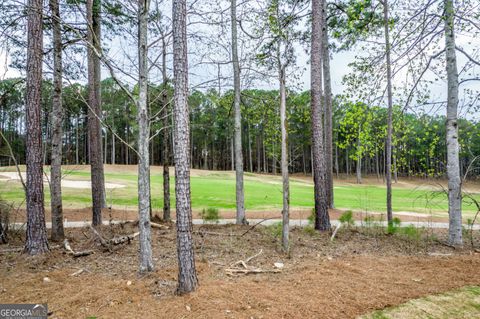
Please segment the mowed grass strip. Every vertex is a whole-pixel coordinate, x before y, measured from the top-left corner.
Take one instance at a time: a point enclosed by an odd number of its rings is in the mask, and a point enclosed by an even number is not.
[[[406,303],[399,306],[377,311],[361,317],[361,319],[414,319],[418,318],[441,319],[480,318],[480,287],[475,286],[468,287],[438,295],[433,295],[418,299],[411,300]]]
[[[210,207],[232,211],[235,207],[235,176],[232,172],[206,171],[197,171],[191,177],[192,206],[195,210]],[[427,189],[423,187],[418,187],[414,183],[401,186],[393,185],[393,211],[404,212],[431,213],[436,216],[445,216],[448,208],[447,197],[443,191]],[[335,181],[335,207],[339,209],[348,209],[367,212],[385,212],[386,188],[381,185],[362,184],[358,185],[341,181]],[[282,209],[282,188],[280,176],[254,174],[248,173],[245,177],[245,192],[246,208],[250,210],[261,210]],[[126,185],[122,188],[107,189],[107,204],[119,209],[128,208],[134,209],[137,205],[137,176],[132,169],[121,172],[118,168],[110,172],[107,165],[105,176],[106,182]],[[292,177],[290,182],[291,198],[291,208],[297,208],[310,209],[313,205],[313,186],[309,178]],[[91,195],[89,189],[79,189],[64,187],[62,191],[65,208],[84,208],[91,205]],[[5,200],[21,206],[24,201],[24,194],[19,182],[0,180],[0,197]],[[163,205],[163,181],[162,174],[154,170],[151,175],[152,203],[153,209],[161,209]],[[88,167],[82,166],[75,169],[65,169],[64,174],[64,179],[73,180],[89,180],[90,174]],[[475,206],[466,200],[463,207],[467,217],[475,213]],[[172,197],[172,204],[174,208],[174,178],[171,178],[170,186]],[[47,184],[45,190],[46,205],[49,205],[50,196]]]

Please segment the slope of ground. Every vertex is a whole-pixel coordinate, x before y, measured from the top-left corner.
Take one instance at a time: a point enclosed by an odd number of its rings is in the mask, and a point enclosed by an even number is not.
[[[53,318],[84,318],[88,317],[107,318],[352,318],[378,309],[401,304],[411,299],[442,292],[468,285],[480,285],[480,277],[476,275],[480,266],[480,255],[470,250],[454,250],[436,242],[445,238],[445,232],[437,231],[430,233],[386,235],[378,228],[355,228],[341,231],[332,243],[328,234],[322,235],[307,229],[293,229],[291,237],[293,250],[289,256],[281,253],[278,244],[278,227],[194,226],[194,241],[200,286],[197,292],[179,297],[174,295],[177,270],[175,240],[175,230],[153,230],[153,245],[155,272],[146,276],[138,276],[137,241],[114,247],[112,252],[104,251],[88,228],[66,230],[74,250],[94,249],[95,254],[84,257],[74,258],[64,253],[62,248],[54,248],[51,253],[43,257],[27,257],[14,252],[0,254],[0,298],[3,302],[48,303]],[[256,256],[246,264],[264,270],[273,270],[276,262],[285,264],[280,272],[233,276],[224,271],[238,261]],[[137,231],[133,223],[105,227],[100,231],[105,238]],[[12,234],[9,248],[21,246],[23,233]],[[82,274],[72,275],[82,269]]]

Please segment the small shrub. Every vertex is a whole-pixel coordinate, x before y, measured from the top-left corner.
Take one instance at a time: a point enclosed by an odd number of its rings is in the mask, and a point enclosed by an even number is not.
[[[282,232],[282,222],[278,222],[274,223],[265,227],[265,228],[270,235],[276,238],[278,238],[281,236]]]
[[[200,214],[201,217],[204,223],[218,223],[220,218],[220,214],[218,209],[216,208],[206,208],[208,209],[203,209]]]
[[[396,217],[395,216],[392,220],[392,223],[389,223],[387,227],[387,232],[388,234],[392,234],[397,233],[399,228],[400,228],[401,224],[401,222],[400,218]]]
[[[311,213],[308,217],[308,219],[307,217],[308,223],[309,225],[313,225],[315,222],[315,210],[316,209],[312,208]]]
[[[400,233],[404,236],[411,240],[418,241],[421,239],[421,234],[422,236],[423,229],[419,229],[412,224],[411,224],[406,227],[400,228]]]
[[[354,225],[353,213],[351,210],[347,210],[349,211],[345,211],[339,218],[339,221],[343,224],[347,226],[351,226]]]
[[[303,230],[305,233],[311,236],[313,236],[317,234],[318,234],[314,227],[312,225],[308,225],[304,227]]]
[[[365,225],[366,227],[370,227],[374,226],[375,222],[374,217],[371,215],[367,215],[364,219]]]

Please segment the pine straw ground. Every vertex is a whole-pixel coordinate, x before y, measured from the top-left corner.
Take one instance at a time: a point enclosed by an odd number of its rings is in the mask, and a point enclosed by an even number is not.
[[[174,295],[177,269],[174,224],[167,230],[153,229],[153,248],[156,271],[141,277],[137,272],[138,261],[137,257],[138,241],[115,246],[112,252],[104,251],[89,228],[67,230],[67,236],[74,251],[93,249],[95,254],[76,258],[66,254],[61,246],[52,244],[52,252],[42,257],[30,257],[5,250],[21,246],[24,234],[10,234],[10,244],[0,246],[0,303],[48,303],[51,318],[327,318],[352,318],[378,309],[403,303],[410,299],[441,292],[468,285],[480,285],[480,254],[471,249],[455,250],[438,242],[445,238],[445,231],[424,231],[421,236],[403,235],[384,235],[380,228],[363,228],[341,229],[334,241],[330,242],[328,234],[318,234],[308,229],[293,229],[291,236],[292,252],[288,257],[279,250],[276,227],[226,226],[194,226],[194,238],[199,284],[197,292],[178,297]],[[272,271],[275,262],[282,262],[285,266],[280,272],[231,276],[224,271],[237,261],[256,255],[261,251],[259,255],[251,260],[246,265]],[[138,231],[134,223],[105,226],[101,229],[102,236],[108,239],[121,234],[129,234]],[[73,276],[79,270],[84,270],[80,274]]]

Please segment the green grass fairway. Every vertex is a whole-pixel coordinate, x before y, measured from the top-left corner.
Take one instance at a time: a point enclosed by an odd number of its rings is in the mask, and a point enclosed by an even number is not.
[[[214,207],[225,210],[235,210],[235,177],[233,172],[203,171],[193,170],[191,175],[192,203],[194,209],[200,209],[208,207]],[[447,212],[447,199],[445,194],[432,183],[416,181],[403,181],[394,185],[393,198],[393,207],[395,212],[411,212],[433,214],[437,216],[445,216]],[[341,180],[335,181],[335,204],[337,209],[349,209],[366,212],[386,212],[385,202],[386,192],[385,187],[379,180],[366,178],[364,184],[359,185],[347,180]],[[245,173],[245,192],[246,208],[250,210],[264,210],[281,209],[282,203],[282,188],[280,176],[264,175]],[[113,166],[107,165],[105,177],[107,182],[126,185],[126,187],[107,191],[107,203],[115,208],[120,209],[128,208],[135,209],[137,204],[137,177],[134,166]],[[291,207],[299,209],[310,209],[313,205],[313,186],[310,178],[303,176],[293,176],[290,181],[291,197]],[[91,195],[89,189],[78,189],[63,187],[64,208],[82,208],[91,206]],[[19,182],[0,180],[0,195],[2,199],[19,204],[24,203],[24,195]],[[160,209],[163,205],[161,167],[152,167],[151,181],[152,185],[152,205],[154,209]],[[84,166],[67,167],[64,172],[66,180],[89,180],[89,168]],[[467,217],[472,215],[475,211],[474,206],[466,201],[463,207]],[[174,190],[174,181],[172,177],[170,186],[173,200]],[[45,187],[47,205],[49,200],[49,189]],[[469,189],[477,189],[478,185],[471,184]],[[0,172],[8,170],[4,167]],[[474,195],[479,199],[480,195]]]

